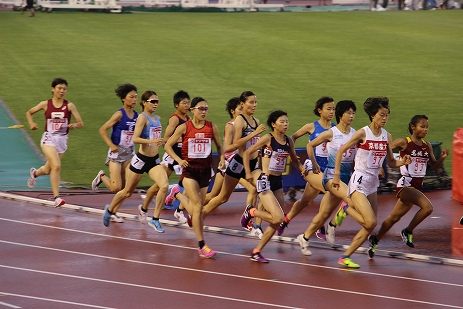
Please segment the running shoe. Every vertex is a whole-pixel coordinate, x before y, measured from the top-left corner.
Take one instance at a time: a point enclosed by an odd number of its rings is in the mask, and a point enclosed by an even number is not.
[[[35,187],[36,182],[36,178],[35,174],[36,170],[33,166],[30,170],[30,178],[28,179],[28,183],[27,183],[29,188],[32,189]]]
[[[463,215],[460,219],[460,225],[463,225]]]
[[[326,233],[325,228],[323,225],[320,229],[315,232],[316,237],[322,240],[326,240]]]
[[[412,239],[413,237],[411,233],[407,233],[405,229],[404,228],[401,232],[401,236],[404,243],[408,246],[412,248],[414,248],[414,245]]]
[[[343,201],[340,206],[339,210],[337,212],[335,217],[335,221],[337,226],[341,226],[344,219],[346,218],[347,214],[344,209],[348,207],[348,205],[347,203]]]
[[[99,187],[98,189],[99,186],[102,182],[101,177],[105,175],[105,174],[103,170],[100,170],[97,175],[92,182],[92,190],[94,191],[98,191]]]
[[[308,249],[309,245],[309,241],[304,239],[304,234],[299,234],[296,239],[300,245],[302,254],[308,256],[312,255],[312,252]]]
[[[241,225],[243,228],[247,228],[246,227],[251,219],[252,219],[252,217],[250,213],[250,210],[254,207],[251,204],[247,206],[246,207],[244,211],[240,221],[241,221]]]
[[[106,227],[109,227],[110,223],[111,213],[109,211],[109,206],[111,205],[107,204],[104,209],[103,218],[103,222]]]
[[[335,244],[335,231],[336,227],[329,224],[328,223],[326,237],[326,241],[332,246],[336,245]]]
[[[263,235],[263,232],[261,228],[259,227],[255,228],[257,227],[252,227],[250,233],[251,236],[254,236],[260,238],[258,239],[262,239]]]
[[[350,257],[345,257],[347,258],[340,257],[338,260],[338,264],[346,266],[349,268],[360,268],[360,265],[353,262]]]
[[[147,221],[147,216],[145,211],[143,211],[142,206],[142,205],[141,203],[138,207],[138,217],[139,221],[143,224],[146,224],[148,220]]]
[[[184,215],[183,211],[181,210],[176,209],[174,212],[174,217],[178,219],[179,222],[183,224],[186,223],[187,223],[187,219]]]
[[[284,233],[284,229],[288,227],[288,223],[285,221],[283,221],[279,226],[277,230],[277,235],[280,236]]]
[[[250,259],[253,261],[261,263],[268,263],[269,261],[269,260],[263,257],[260,252],[255,252],[257,253],[252,253]]]
[[[246,227],[242,228],[245,229],[247,231],[251,232],[254,227],[252,219],[248,222],[248,223]]]
[[[65,200],[61,199],[63,198],[57,197],[54,200],[54,204],[55,208],[59,207],[65,204],[66,203]]]
[[[373,259],[374,257],[375,252],[378,244],[375,240],[375,235],[371,235],[368,237],[369,247],[367,251],[370,259]]]
[[[123,223],[124,221],[125,220],[121,217],[116,216],[118,215],[113,214],[112,216],[111,214],[111,222],[119,223]]]
[[[203,248],[199,249],[198,252],[199,256],[203,258],[211,258],[216,255],[217,252],[213,250],[212,250],[206,245],[204,245]]]
[[[176,186],[173,186],[170,192],[167,196],[165,200],[165,205],[172,205],[172,204],[176,199],[175,195],[180,192],[180,188],[179,185],[174,185]]]
[[[161,225],[160,221],[159,220],[155,220],[152,218],[148,221],[148,225],[154,228],[157,232],[162,233],[166,232],[165,231]]]

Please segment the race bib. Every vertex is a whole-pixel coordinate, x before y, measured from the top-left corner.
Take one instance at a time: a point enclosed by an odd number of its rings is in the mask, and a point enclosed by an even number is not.
[[[188,141],[188,158],[207,158],[211,153],[211,138],[189,138]]]
[[[131,166],[138,170],[141,170],[145,164],[145,162],[137,157],[137,155],[134,155],[132,158],[131,162]]]
[[[118,154],[120,153],[116,152],[112,152],[111,149],[109,149],[108,154],[109,159],[113,159],[113,160],[118,158]]]
[[[127,148],[127,147],[131,147],[133,144],[133,131],[123,130],[121,132],[121,136],[119,146]]]
[[[63,119],[55,118],[51,118],[53,119],[47,119],[47,131],[51,133],[52,134],[66,134],[68,125],[68,120],[67,118]]]
[[[325,142],[315,147],[315,152],[316,156],[321,157],[327,157],[328,155],[327,143]]]
[[[275,151],[274,151],[270,159],[269,166],[269,170],[281,172],[285,172],[286,166],[287,158],[289,154],[285,152],[279,153]]]
[[[228,168],[234,173],[236,174],[240,174],[243,171],[244,167],[240,162],[236,161],[236,160],[234,157],[229,164]]]
[[[408,166],[408,168],[410,176],[415,177],[424,177],[426,173],[426,169],[428,160],[427,158],[413,157],[411,162]]]
[[[153,140],[157,139],[161,137],[162,129],[161,127],[150,127],[149,136],[150,139]]]
[[[261,175],[257,181],[256,183],[256,187],[257,193],[259,193],[270,190],[270,182],[267,175]]]
[[[260,138],[260,136],[255,136],[249,140],[246,144],[246,149],[250,148],[252,146],[257,143],[257,142]]]
[[[382,167],[382,164],[384,159],[386,155],[386,151],[371,151],[368,157],[367,166],[369,168],[378,168]]]

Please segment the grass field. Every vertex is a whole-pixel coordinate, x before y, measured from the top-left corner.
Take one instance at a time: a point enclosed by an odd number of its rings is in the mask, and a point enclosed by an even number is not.
[[[168,116],[173,112],[172,94],[180,89],[187,90],[191,96],[204,96],[211,107],[208,117],[222,129],[228,118],[223,106],[230,97],[239,95],[243,90],[252,90],[257,94],[259,106],[256,116],[264,123],[270,110],[285,109],[290,115],[289,135],[304,124],[316,119],[312,112],[315,101],[326,94],[337,100],[352,99],[357,103],[358,111],[354,127],[359,128],[369,123],[361,105],[368,96],[386,96],[390,98],[392,112],[386,128],[396,138],[406,136],[409,118],[416,114],[426,114],[430,119],[429,141],[443,141],[443,147],[451,148],[453,133],[462,122],[463,39],[463,10],[442,11],[335,12],[313,13],[151,13],[115,14],[72,12],[37,13],[34,19],[13,11],[0,11],[0,96],[20,121],[26,124],[25,112],[40,101],[51,97],[50,84],[53,78],[61,76],[69,81],[67,99],[75,103],[85,123],[84,129],[71,132],[68,150],[63,160],[62,180],[86,185],[103,166],[107,149],[98,134],[98,129],[121,104],[113,92],[117,84],[128,82],[137,85],[140,93],[148,89],[157,91],[161,100],[158,112],[166,125]],[[29,132],[34,141],[39,142],[42,131]],[[307,139],[300,138],[295,146],[304,147]],[[35,114],[40,126],[44,124],[43,115]],[[451,157],[446,160],[445,167],[450,173]],[[145,179],[142,185],[151,183]]]

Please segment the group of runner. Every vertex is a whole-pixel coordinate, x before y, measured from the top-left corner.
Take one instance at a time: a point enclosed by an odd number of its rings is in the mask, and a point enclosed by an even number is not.
[[[108,227],[111,221],[123,222],[116,214],[123,201],[133,193],[145,172],[155,183],[147,190],[145,200],[139,207],[139,220],[161,233],[165,232],[159,220],[163,206],[179,199],[180,205],[173,214],[179,221],[191,225],[198,239],[198,255],[208,259],[217,253],[205,243],[203,231],[204,220],[214,209],[227,202],[239,182],[248,190],[247,205],[241,218],[241,226],[261,239],[250,255],[251,260],[263,263],[269,262],[261,253],[274,234],[282,235],[291,220],[315,199],[318,194],[324,193],[318,212],[305,232],[296,237],[304,255],[310,255],[309,238],[314,234],[327,240],[331,245],[335,245],[335,229],[348,214],[362,227],[337,263],[350,268],[361,267],[352,261],[351,256],[367,239],[369,244],[368,254],[372,259],[383,235],[410,210],[414,204],[420,208],[407,227],[400,232],[406,246],[414,247],[412,236],[416,226],[432,213],[433,205],[420,190],[428,163],[433,170],[439,168],[449,153],[445,148],[437,160],[434,155],[431,144],[424,140],[428,132],[428,118],[424,115],[415,115],[408,124],[409,137],[392,140],[392,136],[384,129],[390,113],[389,100],[385,97],[370,97],[362,105],[370,120],[370,124],[356,131],[351,126],[355,118],[356,104],[349,100],[341,100],[336,105],[332,97],[322,97],[316,102],[314,113],[319,119],[303,126],[291,136],[286,135],[289,123],[287,112],[280,110],[271,111],[266,122],[269,133],[262,135],[267,127],[254,117],[257,106],[257,96],[249,90],[229,100],[225,107],[232,119],[225,126],[223,145],[216,125],[207,119],[209,104],[202,96],[191,99],[187,92],[181,90],[174,94],[173,101],[176,111],[170,117],[163,137],[160,117],[155,114],[159,103],[159,96],[152,90],[143,91],[140,101],[142,114],[135,111],[138,99],[138,89],[132,84],[118,85],[115,91],[123,105],[98,131],[109,149],[105,163],[109,166],[109,178],[102,169],[92,182],[92,189],[97,190],[102,183],[111,191],[116,193],[110,204],[105,206],[103,224]],[[46,125],[41,144],[47,161],[40,169],[31,168],[28,186],[33,189],[37,176],[49,175],[57,208],[66,202],[59,196],[59,187],[61,158],[66,150],[68,130],[83,127],[83,122],[74,104],[64,99],[67,89],[67,81],[59,78],[52,81],[53,98],[38,104],[26,113],[31,130],[38,129],[31,115],[41,110],[45,111]],[[397,204],[376,235],[372,233],[377,224],[377,190],[384,159],[391,168],[399,167],[402,175],[397,184]],[[302,198],[294,203],[289,213],[285,215],[282,208],[284,204],[283,177],[288,157],[307,182]],[[310,135],[307,147],[308,159],[302,164],[295,153],[294,141],[306,134]],[[212,173],[212,142],[220,157],[213,190],[207,193]],[[168,196],[169,176],[174,172],[180,175],[179,185],[173,187]],[[156,203],[153,218],[147,218],[148,206],[155,196]],[[399,149],[400,159],[394,159],[392,149]],[[337,208],[336,216],[325,227],[325,223]],[[166,151],[161,161],[159,155],[160,146]],[[263,232],[261,227],[262,220],[269,224]],[[140,144],[136,153],[134,144]],[[71,124],[71,116],[77,121]],[[336,124],[331,121],[335,116]]]

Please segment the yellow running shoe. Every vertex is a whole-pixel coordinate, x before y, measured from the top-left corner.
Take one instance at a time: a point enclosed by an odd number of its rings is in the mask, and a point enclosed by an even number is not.
[[[360,265],[355,263],[350,259],[352,258],[346,257],[347,258],[340,257],[338,260],[338,264],[346,266],[349,268],[360,268]]]

